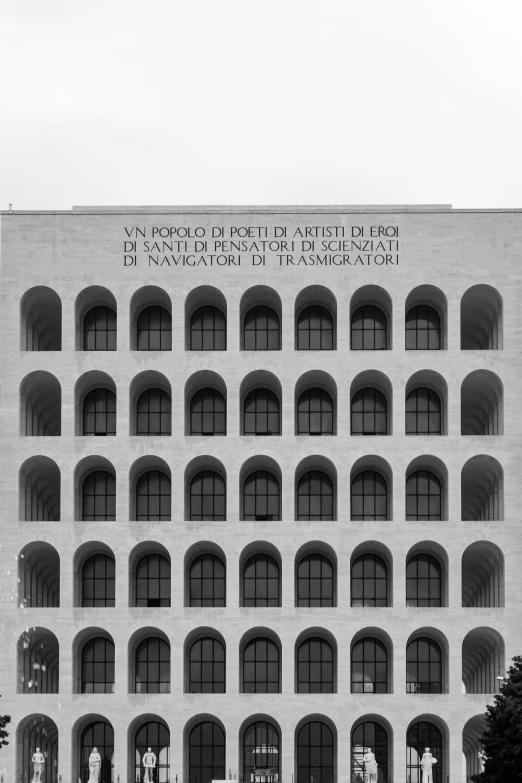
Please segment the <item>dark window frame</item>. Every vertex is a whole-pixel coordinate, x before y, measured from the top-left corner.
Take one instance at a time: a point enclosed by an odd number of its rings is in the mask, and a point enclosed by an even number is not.
[[[154,636],[149,636],[137,644],[134,655],[134,690],[135,694],[152,693],[156,694],[165,693],[170,693],[171,685],[171,651],[169,643],[160,637]],[[145,671],[145,677],[139,677],[140,670]],[[144,658],[138,660],[141,654]]]
[[[136,480],[135,491],[135,517],[136,521],[171,521],[171,479],[164,471],[154,468],[143,472]]]
[[[243,318],[242,332],[243,338],[243,350],[247,351],[262,350],[281,350],[281,324],[279,315],[275,309],[266,305],[255,305],[246,312]],[[264,318],[266,321],[266,325],[259,324]]]
[[[226,481],[218,472],[211,469],[204,469],[195,474],[190,481],[189,492],[189,515],[190,521],[226,521]],[[212,480],[212,492],[205,492],[205,482]],[[201,492],[193,491],[197,481],[201,481]],[[205,513],[207,509],[211,504],[213,512],[209,513]],[[206,502],[204,501],[209,498],[213,500]],[[196,510],[199,505],[201,511]],[[217,499],[223,498],[222,502]],[[221,489],[222,487],[223,491],[215,491]],[[199,502],[195,499],[200,498]]]
[[[351,607],[358,607],[362,606],[371,607],[386,607],[389,605],[388,600],[388,567],[386,561],[381,556],[371,552],[367,552],[358,556],[351,564]],[[362,576],[354,575],[354,569],[362,562]],[[384,576],[377,576],[377,565],[380,570],[384,570]],[[361,583],[360,589],[356,588],[356,581]],[[381,587],[377,587],[380,583]]]
[[[171,607],[171,563],[165,555],[155,552],[151,552],[140,557],[136,564],[134,577],[135,581],[135,607]],[[168,568],[168,577],[165,573],[165,563]],[[157,593],[157,596],[152,597],[151,593]],[[139,574],[144,571],[144,576]]]
[[[88,473],[82,481],[81,501],[82,509],[82,513],[81,517],[82,521],[115,521],[116,517],[116,479],[114,474],[102,468],[98,468]],[[86,499],[93,497],[92,508],[93,513],[86,513],[86,507],[92,505]],[[101,489],[102,475],[105,477],[103,481],[106,490],[100,493],[97,489]],[[92,486],[93,492],[85,491]],[[103,513],[96,513],[103,507]]]
[[[359,639],[352,645],[351,656],[351,693],[374,694],[381,694],[388,693],[388,653],[386,645],[379,639],[375,637],[364,637]]]
[[[335,433],[335,415],[334,400],[331,394],[327,391],[318,387],[312,387],[303,391],[299,396],[296,407],[296,427],[297,435],[314,436],[320,435],[325,436],[333,436]],[[313,409],[318,407],[318,411]]]
[[[264,387],[251,390],[245,397],[243,403],[243,435],[250,436],[256,436],[281,435],[281,402],[279,396],[273,390]],[[253,406],[253,410],[247,410],[247,406]]]
[[[82,646],[80,660],[80,693],[113,693],[115,684],[115,647],[113,642],[105,637],[93,637],[85,642]],[[86,659],[87,654],[91,657]]]
[[[409,557],[406,567],[406,607],[443,607],[443,567],[439,560],[433,555],[426,553],[420,553]],[[423,574],[419,575],[419,570],[427,571],[427,576]],[[427,593],[427,597],[421,597],[421,593]],[[420,564],[424,566],[421,570]]]
[[[161,305],[149,305],[142,308],[136,319],[136,350],[141,351],[151,351],[172,350],[172,316],[168,309]],[[155,328],[151,328],[151,318],[154,325],[157,318],[159,326]],[[151,348],[151,342],[158,345]]]
[[[335,585],[335,567],[329,557],[321,553],[308,553],[301,558],[296,568],[296,606],[317,607],[332,607],[336,606]],[[319,568],[320,576],[312,576],[312,566],[315,562],[314,572]],[[325,568],[330,569],[330,575],[324,575]],[[330,583],[330,589],[325,589],[325,583]],[[308,573],[300,573],[305,570],[308,565]]]
[[[406,658],[406,693],[411,694],[440,694],[444,692],[443,655],[441,647],[435,640],[428,637],[417,637],[407,645]]]
[[[188,766],[189,774],[188,783],[210,783],[215,779],[222,780],[226,778],[226,740],[225,733],[219,724],[214,721],[202,721],[193,727],[189,735],[188,744],[188,755],[189,759]]]
[[[247,607],[281,607],[281,568],[275,557],[267,553],[257,553],[252,555],[247,559],[242,568],[242,606]],[[253,575],[247,575],[248,567],[253,567]],[[273,570],[278,571],[275,575]]]
[[[242,685],[241,693],[281,693],[281,656],[279,645],[274,640],[267,637],[258,636],[244,643],[242,653],[242,675],[241,679]]]
[[[163,389],[156,387],[151,387],[140,393],[136,401],[136,436],[164,436],[171,435],[172,430],[171,415],[172,408],[171,397],[169,393]],[[156,417],[158,426],[151,426],[151,417],[155,423]]]
[[[444,514],[444,506],[443,485],[439,478],[433,471],[426,469],[420,469],[411,472],[408,476],[406,482],[406,521],[442,521]],[[422,512],[425,508],[428,513],[419,513],[419,505]],[[423,490],[427,483],[427,492]],[[434,487],[435,491],[431,491]]]
[[[297,483],[296,494],[296,521],[335,521],[335,489],[334,482],[330,476],[325,471],[318,469],[314,469],[306,472],[301,475]],[[308,481],[309,492],[301,491],[304,486],[305,489],[305,481]],[[320,482],[319,487],[319,492],[313,490],[317,488],[317,482]],[[311,513],[318,507],[318,513]],[[330,504],[325,498],[331,498]],[[318,501],[313,500],[318,497]],[[331,487],[331,491],[327,490]]]
[[[106,553],[94,553],[86,558],[82,566],[81,577],[81,607],[115,607],[115,561],[113,556]],[[86,575],[86,571],[91,565],[93,569],[93,576]],[[87,587],[87,583],[92,583],[91,588]],[[103,571],[103,574],[97,574],[97,571]]]
[[[209,387],[197,390],[192,396],[189,405],[189,434],[192,436],[226,436],[227,432],[227,409],[226,400],[223,394],[216,389]],[[201,410],[195,410],[195,406],[200,406]]]
[[[117,351],[117,314],[113,307],[105,305],[93,305],[85,314],[83,318],[82,331],[82,341],[83,351]],[[99,327],[100,320],[103,316],[105,319],[105,326]],[[106,347],[101,347],[105,344]]]
[[[368,304],[362,304],[353,311],[351,318],[351,350],[388,350],[388,319],[386,314],[382,308],[376,305]],[[365,321],[371,321],[371,325],[366,325]]]
[[[372,468],[368,468],[360,471],[354,476],[351,482],[351,521],[389,521],[389,504],[388,481],[384,475],[379,471]],[[360,504],[354,498],[362,497],[362,513],[359,514],[354,512],[354,507]],[[362,491],[355,492],[354,489],[358,490],[361,485]],[[366,483],[372,482],[373,489]],[[384,491],[376,491],[384,486]],[[377,500],[385,497],[383,510],[383,500]],[[378,511],[384,511],[384,513],[375,513]]]
[[[336,688],[335,676],[336,672],[336,659],[334,647],[327,639],[319,636],[314,636],[303,639],[296,651],[296,692],[313,694],[322,693],[336,693]]]
[[[202,305],[194,310],[190,318],[190,324],[189,328],[190,336],[189,343],[191,351],[223,351],[227,350],[227,320],[225,315],[220,308],[214,305]],[[197,328],[194,324],[196,318],[201,318],[201,328]],[[206,328],[206,319],[211,319],[212,323],[211,328]]]
[[[226,607],[226,565],[220,556],[214,553],[205,552],[197,555],[193,558],[189,566],[188,581],[188,605],[192,607]],[[193,576],[193,570],[199,566],[200,570],[200,576]],[[218,563],[221,574],[216,575],[216,567]],[[212,570],[212,575],[205,575],[205,570]],[[218,584],[223,589],[215,589]],[[197,583],[198,589],[194,589]],[[194,594],[199,592],[199,596]]]
[[[326,306],[317,304],[306,306],[300,310],[296,320],[296,350],[335,350],[335,320],[334,316]],[[312,326],[312,319],[319,320],[319,326]],[[309,325],[302,325],[306,320]]]
[[[428,387],[418,387],[409,392],[406,397],[405,404],[405,431],[406,435],[430,436],[443,434],[443,409],[442,400],[439,394]]]
[[[432,305],[424,304],[420,304],[412,307],[408,310],[405,320],[405,350],[442,350],[443,338],[441,326],[441,317],[439,313]],[[422,326],[423,320],[428,325]]]
[[[252,472],[246,476],[243,482],[243,521],[281,521],[281,493],[280,482],[276,474],[268,470],[260,469]],[[254,491],[248,491],[252,486]]]
[[[296,761],[297,783],[307,783],[314,780],[324,783],[333,783],[336,778],[336,746],[334,733],[328,724],[315,720],[304,723],[300,728],[296,738]]]
[[[351,400],[351,435],[359,436],[378,435],[388,435],[388,402],[385,394],[381,391],[373,387],[365,387],[354,393]],[[362,411],[354,411],[354,406],[359,404],[362,401]],[[357,424],[360,416],[361,422],[360,426]],[[379,410],[379,403],[383,409]]]
[[[226,650],[224,644],[214,636],[205,636],[197,639],[191,644],[188,654],[188,693],[226,693]]]
[[[82,406],[82,436],[116,436],[116,427],[117,401],[116,394],[111,390],[104,387],[100,387],[91,390],[84,395]],[[89,406],[93,410],[86,410]]]

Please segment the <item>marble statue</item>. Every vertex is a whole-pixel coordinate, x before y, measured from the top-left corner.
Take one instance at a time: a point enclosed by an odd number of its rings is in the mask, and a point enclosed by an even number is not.
[[[96,747],[94,747],[89,757],[89,776],[88,783],[99,783],[100,777],[101,761],[101,757]]]
[[[157,759],[156,755],[152,751],[150,747],[149,747],[146,752],[143,756],[143,764],[145,771],[144,779],[144,783],[153,783],[153,770],[156,766]]]
[[[433,779],[432,768],[435,763],[437,763],[437,759],[433,757],[430,751],[430,747],[426,747],[423,755],[421,761],[422,779],[422,783],[433,783]]]
[[[363,761],[365,765],[365,769],[368,776],[369,783],[377,783],[378,773],[378,766],[374,754],[371,750],[371,748],[365,748],[365,752],[363,756]]]
[[[32,762],[34,765],[34,772],[33,776],[32,783],[41,783],[44,763],[44,755],[41,753],[39,748],[37,747],[35,752],[32,757]]]

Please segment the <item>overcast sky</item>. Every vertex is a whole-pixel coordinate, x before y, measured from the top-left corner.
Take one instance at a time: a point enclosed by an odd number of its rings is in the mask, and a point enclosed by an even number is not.
[[[2,62],[0,100],[0,209],[67,209],[75,205],[274,204],[352,204],[451,203],[457,207],[522,207],[522,0],[154,0],[1,0],[0,55]]]

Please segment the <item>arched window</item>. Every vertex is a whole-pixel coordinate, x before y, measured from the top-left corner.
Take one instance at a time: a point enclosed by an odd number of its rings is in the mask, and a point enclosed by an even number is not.
[[[387,349],[387,326],[386,317],[383,311],[379,308],[373,305],[363,305],[353,313],[351,321],[351,350],[383,350]]]
[[[141,781],[144,774],[143,765],[143,756],[150,748],[156,756],[156,770],[153,774],[153,783],[168,783],[171,777],[170,772],[170,731],[163,722],[151,721],[141,725],[136,731],[134,743],[135,773],[134,781]],[[100,781],[115,783],[113,778],[104,778],[100,777]]]
[[[297,783],[308,783],[315,780],[321,783],[333,783],[335,778],[334,769],[334,737],[331,729],[325,723],[318,721],[309,721],[302,726],[297,736]]]
[[[148,436],[157,435],[171,435],[171,399],[169,394],[163,390],[158,388],[155,388],[144,391],[137,400],[136,411],[137,420],[136,429],[136,434]]]
[[[388,518],[388,501],[387,484],[385,478],[379,473],[373,470],[364,470],[356,475],[352,480],[351,493],[351,519],[363,521],[386,521]]]
[[[333,318],[331,314],[326,308],[319,305],[313,305],[303,309],[300,313],[297,320],[297,350],[330,350],[334,349],[334,329]]]
[[[172,344],[172,321],[170,313],[164,308],[160,306],[149,306],[142,310],[138,316],[137,321],[137,350],[146,351],[171,350]]]
[[[351,405],[351,435],[386,435],[388,430],[387,427],[387,403],[386,398],[383,393],[374,388],[365,388],[358,391],[353,395]]]
[[[169,521],[171,518],[171,479],[164,473],[157,470],[153,470],[145,473],[138,479],[136,486],[136,521]]]
[[[244,403],[244,435],[281,435],[280,418],[280,406],[278,397],[274,392],[268,389],[255,389],[246,396]]]
[[[85,562],[82,569],[82,607],[115,607],[115,560],[110,556],[100,553],[90,556]]]
[[[193,607],[221,607],[226,605],[226,570],[223,561],[216,555],[208,553],[197,556],[190,565],[189,580],[189,605]]]
[[[352,648],[351,665],[351,693],[388,693],[387,663],[387,651],[385,645],[376,638],[366,637],[355,643]]]
[[[96,637],[86,642],[82,648],[81,659],[81,693],[110,693],[114,692],[115,672],[115,649],[114,644],[111,640],[101,637]]]
[[[204,470],[197,474],[192,480],[190,486],[190,521],[224,521],[226,518],[226,487],[225,482],[219,474],[211,470]]]
[[[279,733],[276,727],[267,721],[262,720],[252,723],[245,729],[243,737],[243,775],[242,780],[246,783],[250,781],[264,780],[255,776],[260,774],[265,775],[268,768],[271,772],[273,782],[280,780],[280,744]]]
[[[442,435],[442,411],[441,400],[437,393],[428,388],[418,388],[409,393],[406,399],[406,434],[413,435]]]
[[[409,559],[406,569],[406,606],[427,607],[442,607],[442,571],[440,563],[434,556],[427,554],[419,554]]]
[[[204,721],[196,725],[191,731],[189,737],[189,783],[210,783],[214,780],[222,780],[226,779],[225,760],[225,735],[223,730],[217,723],[210,721]]]
[[[190,350],[197,351],[226,350],[226,317],[216,306],[206,305],[196,310],[193,314],[190,321]]]
[[[136,606],[143,607],[158,607],[171,605],[171,565],[167,558],[159,554],[148,554],[141,558],[136,567]]]
[[[252,308],[247,312],[244,318],[244,350],[281,350],[280,322],[279,317],[275,310],[267,306],[261,305]]]
[[[190,403],[190,435],[226,435],[226,401],[222,394],[217,390],[210,388],[206,388],[198,391],[192,396]]]
[[[276,476],[270,472],[265,470],[259,470],[252,473],[245,479],[243,491],[244,514],[243,517],[245,521],[269,521],[280,520],[280,493],[279,482]]]
[[[352,732],[352,756],[351,760],[352,780],[357,781],[364,781],[368,779],[363,758],[368,747],[374,755],[378,766],[378,783],[389,783],[388,746],[388,738],[386,730],[381,724],[371,721],[364,721],[356,726]],[[408,783],[420,783],[421,777],[407,778]]]
[[[90,309],[86,314],[84,318],[83,329],[83,351],[116,351],[117,320],[115,311],[111,308],[106,306],[97,306]]]
[[[427,721],[421,721],[414,724],[408,728],[406,741],[407,745],[406,772],[406,779],[409,781],[419,781],[423,778],[423,773],[421,769],[421,760],[426,748],[428,746],[433,757],[437,759],[437,763],[432,766],[433,783],[442,783],[444,763],[443,754],[443,742],[441,732],[434,724]]]
[[[89,474],[83,481],[82,494],[82,521],[114,521],[116,518],[116,481],[114,476],[110,473],[104,470],[96,470]]]
[[[411,474],[406,481],[406,520],[433,521],[440,521],[442,518],[442,494],[441,483],[437,477],[433,472],[425,470],[420,470]]]
[[[319,470],[313,470],[304,474],[298,481],[297,494],[297,517],[298,521],[334,521],[334,497],[333,482],[327,474]]]
[[[296,605],[312,607],[334,607],[334,569],[330,560],[325,556],[317,553],[313,553],[302,558],[297,568],[297,582],[296,586],[297,594]]]
[[[87,783],[90,776],[89,767],[89,757],[94,747],[96,747],[101,758],[101,764],[99,774],[99,781],[114,781],[114,733],[113,728],[107,721],[96,721],[87,725],[82,732],[80,742],[80,773],[81,783]]]
[[[411,641],[407,648],[407,693],[442,693],[442,656],[440,647],[435,641],[427,637],[421,637]]]
[[[245,645],[243,651],[243,680],[242,693],[280,693],[279,652],[277,644],[268,638],[259,637],[252,640]]]
[[[40,455],[28,458],[21,467],[19,474],[21,509],[20,507],[21,519],[27,521],[60,521],[61,473],[53,459]]]
[[[405,350],[439,350],[441,347],[441,329],[440,318],[437,312],[433,307],[426,305],[419,305],[410,309],[406,316],[405,333],[406,337]]]
[[[170,693],[170,647],[168,643],[159,637],[148,637],[138,645],[135,655],[135,693]]]
[[[297,406],[297,435],[334,435],[334,409],[332,397],[327,391],[319,388],[313,388],[305,391],[300,395]]]
[[[319,637],[315,637],[304,640],[298,647],[296,664],[297,668],[297,693],[335,693],[334,678],[334,651],[331,645],[326,640]]]
[[[243,606],[250,607],[280,606],[280,580],[279,567],[276,561],[272,556],[265,554],[256,554],[249,558],[245,564],[243,572]]]
[[[360,556],[353,561],[351,572],[351,606],[387,607],[387,597],[388,590],[387,583],[387,567],[385,561],[377,555],[369,553]]]
[[[224,645],[217,638],[205,637],[195,641],[190,648],[189,657],[189,693],[226,693],[226,658]]]
[[[83,435],[108,436],[116,436],[116,395],[110,390],[103,388],[99,388],[91,390],[85,397],[83,403]]]

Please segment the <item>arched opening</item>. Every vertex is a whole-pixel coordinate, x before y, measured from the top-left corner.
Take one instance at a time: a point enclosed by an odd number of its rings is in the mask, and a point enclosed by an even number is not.
[[[359,630],[351,641],[351,693],[362,694],[384,694],[393,692],[393,643],[388,634],[376,627],[370,627]]]
[[[423,778],[422,766],[424,754],[429,753],[431,757],[427,755],[424,759],[424,765],[430,768],[434,783],[442,783],[446,780],[449,764],[447,736],[447,728],[438,717],[430,715],[424,715],[413,721],[408,728],[406,738],[406,780],[419,781]]]
[[[35,371],[26,376],[20,385],[20,431],[23,436],[61,436],[61,386],[55,376],[45,371]]]
[[[186,350],[197,351],[227,350],[227,303],[223,293],[213,286],[204,285],[194,289],[186,296],[185,307]]]
[[[75,384],[76,422],[76,434],[82,436],[116,436],[116,386],[113,379],[106,372],[96,371],[90,371],[82,375]]]
[[[274,632],[267,628],[251,628],[242,638],[239,645],[240,657],[240,689],[242,693],[281,693],[281,643],[279,637]]]
[[[295,557],[295,607],[332,607],[337,606],[337,556],[332,547],[320,541],[309,541],[298,550]]]
[[[279,294],[273,289],[267,286],[261,285],[249,288],[242,296],[240,303],[240,315],[241,323],[240,336],[241,342],[240,349],[245,351],[268,350],[281,350],[281,322],[282,306]]]
[[[168,783],[171,777],[170,766],[170,732],[167,724],[159,716],[152,714],[145,714],[139,716],[132,721],[128,730],[130,765],[134,779],[138,783],[149,781],[149,783]]]
[[[155,608],[171,606],[171,561],[169,553],[165,547],[153,541],[146,541],[137,545],[130,554],[129,559],[130,587],[130,606]]]
[[[75,468],[74,484],[76,489],[76,499],[75,520],[80,521],[114,521],[116,517],[116,475],[113,465],[106,458],[96,455],[92,455],[81,460]]]
[[[356,461],[352,467],[350,480],[351,484],[351,521],[385,521],[393,519],[392,476],[392,471],[388,462],[377,455],[366,455]]]
[[[227,388],[221,376],[212,371],[204,370],[192,374],[185,384],[185,434],[199,436],[223,436],[227,434]]]
[[[90,541],[80,546],[74,555],[75,595],[74,606],[91,607],[115,607],[115,576],[116,570],[114,552],[105,544],[98,541]]]
[[[504,557],[500,547],[488,541],[478,541],[467,547],[462,556],[462,607],[504,607]]]
[[[448,556],[445,549],[437,543],[427,540],[416,543],[409,551],[406,558],[406,607],[443,607],[448,605]]]
[[[486,717],[482,714],[473,717],[468,720],[463,728],[462,739],[462,745],[466,768],[466,783],[471,783],[472,776],[477,775],[484,771],[482,740],[482,738],[487,728]]]
[[[20,521],[60,521],[60,505],[61,479],[59,467],[51,458],[40,455],[29,458],[23,463],[19,472],[20,502]]]
[[[81,783],[87,783],[91,775],[91,770],[98,770],[97,774],[100,781],[114,782],[114,732],[112,724],[100,715],[89,715],[83,717],[78,721],[76,730],[72,736],[79,734],[79,740],[76,740],[78,767],[77,777]]]
[[[140,458],[131,466],[129,476],[130,498],[130,511],[129,518],[138,521],[171,521],[171,471],[164,459],[151,455]]]
[[[295,521],[337,521],[337,472],[333,463],[328,459],[320,455],[312,455],[302,460],[295,469]]]
[[[59,692],[59,645],[58,640],[54,633],[45,628],[39,627],[28,627],[19,638],[17,646],[18,656],[18,693],[33,694],[50,694]]]
[[[503,348],[502,333],[502,299],[498,292],[489,285],[481,284],[468,288],[461,300],[461,350],[494,350]]]
[[[271,544],[261,541],[251,543],[245,547],[240,556],[240,606],[249,607],[276,607],[281,606],[281,556],[278,550]]]
[[[58,760],[59,736],[57,727],[53,720],[47,716],[40,713],[33,713],[23,718],[18,725],[16,733],[17,763],[17,779],[26,783],[34,779],[38,780],[37,773],[41,783],[55,783],[58,777]],[[42,754],[43,760],[37,761],[37,767],[32,760],[35,753]]]
[[[390,350],[392,346],[392,301],[389,295],[382,287],[374,285],[366,285],[356,290],[352,296],[350,304],[351,326],[351,350]]]
[[[115,297],[107,288],[100,286],[90,286],[79,293],[75,304],[76,326],[76,350],[83,351],[115,351],[117,347],[117,303]]]
[[[309,715],[298,723],[295,733],[295,771],[297,783],[311,783],[315,780],[321,783],[337,783],[337,733],[335,725],[326,717],[322,715]]]
[[[391,382],[383,373],[373,370],[368,370],[358,374],[351,383],[350,391],[351,409],[351,435],[391,435],[393,431],[392,427],[393,393]]]
[[[312,694],[323,693],[337,693],[337,641],[331,632],[321,627],[311,627],[300,633],[295,642],[295,692]]]
[[[211,715],[198,715],[191,719],[185,729],[185,769],[188,774],[185,778],[190,783],[212,783],[212,780],[226,780],[226,736],[223,724]]]
[[[408,639],[406,651],[406,694],[434,694],[447,693],[449,684],[448,667],[448,642],[444,634],[436,628],[418,628]]]
[[[410,377],[406,385],[405,402],[405,431],[407,435],[415,435],[426,436],[447,434],[447,401],[448,397],[446,381],[440,374],[431,370],[421,370]]]
[[[171,385],[166,376],[157,371],[147,370],[137,375],[131,382],[129,391],[130,397],[130,435],[135,436],[156,436],[171,435]]]
[[[21,550],[18,557],[19,579],[19,607],[24,608],[60,607],[60,558],[55,548],[49,544],[42,541],[36,541],[28,544]]]
[[[298,380],[295,387],[295,434],[315,436],[320,435],[335,435],[337,431],[337,386],[331,375],[319,370],[313,370],[303,374]]]
[[[253,456],[242,465],[240,472],[240,519],[247,521],[276,521],[281,520],[281,471],[279,465],[271,458],[264,455]]]
[[[79,693],[98,694],[113,693],[115,680],[115,647],[113,638],[105,629],[94,627],[89,627],[80,631],[73,641],[73,679],[75,679],[75,692]]]
[[[462,644],[462,676],[465,693],[470,694],[492,694],[500,692],[500,683],[497,678],[505,676],[505,649],[503,637],[492,628],[480,627],[472,630],[465,637]]]
[[[503,435],[503,387],[501,381],[495,373],[487,370],[477,370],[466,376],[461,386],[461,435]]]
[[[221,548],[212,542],[206,541],[200,541],[189,548],[185,555],[185,606],[198,607],[226,607],[226,556]]]
[[[468,460],[463,466],[461,474],[461,517],[463,521],[498,521],[503,520],[503,471],[501,465],[495,458],[485,455],[478,455]]]
[[[357,720],[352,729],[351,738],[351,768],[352,780],[361,783],[371,780],[370,775],[379,783],[389,783],[393,779],[392,730],[390,724],[381,716],[371,714],[363,716]]]
[[[131,325],[131,350],[146,351],[171,350],[172,346],[172,306],[170,297],[165,290],[156,286],[144,286],[135,292],[131,299],[130,305]]]
[[[255,783],[276,783],[280,780],[281,772],[281,735],[280,728],[273,719],[268,716],[259,714],[246,720],[240,730],[241,755],[240,766],[243,781],[255,781]]]
[[[295,350],[334,350],[336,346],[336,326],[337,304],[335,296],[329,289],[319,285],[311,285],[299,292],[295,302]]]
[[[192,460],[185,470],[185,519],[192,521],[226,521],[226,471],[222,463],[215,458],[207,455],[203,455]]]
[[[354,548],[351,557],[351,607],[385,607],[393,605],[393,557],[388,547],[377,541],[365,541]]]
[[[419,521],[439,521],[446,520],[448,516],[447,509],[447,469],[442,461],[432,455],[423,455],[414,459],[406,469],[406,483],[405,487],[406,501],[406,520]]]
[[[169,639],[162,630],[152,627],[143,627],[134,633],[129,640],[128,648],[129,660],[129,693],[144,694],[163,694],[170,693],[171,687],[171,651]]]
[[[224,637],[212,627],[202,626],[191,631],[185,639],[184,648],[185,673],[184,680],[186,693],[226,693],[226,645]]]
[[[405,345],[406,350],[440,350],[447,348],[447,299],[443,292],[437,287],[430,285],[421,285],[411,291],[406,300]]]
[[[259,436],[282,435],[281,417],[282,399],[282,389],[279,379],[270,372],[263,370],[258,370],[251,373],[244,378],[240,386],[241,426],[241,435],[254,435]]]
[[[55,291],[45,286],[38,286],[26,291],[21,300],[21,351],[60,351],[62,346],[62,306],[61,299]]]

